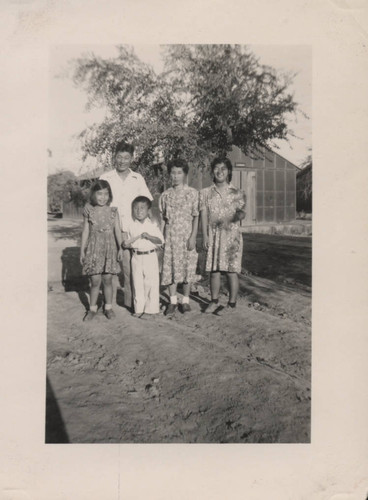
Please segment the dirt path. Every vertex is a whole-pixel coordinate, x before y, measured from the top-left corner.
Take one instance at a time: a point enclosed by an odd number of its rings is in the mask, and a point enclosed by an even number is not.
[[[293,238],[295,245],[289,244],[292,239],[269,243],[256,235],[247,235],[249,267],[260,272],[269,262],[266,254],[273,245],[273,256],[280,255],[276,281],[259,275],[242,276],[240,297],[237,311],[227,316],[205,315],[201,310],[208,300],[208,291],[205,281],[200,285],[192,301],[193,313],[183,315],[178,312],[172,320],[159,316],[151,320],[134,319],[124,308],[118,307],[116,320],[110,322],[101,314],[92,323],[83,323],[86,283],[77,279],[71,261],[78,252],[79,223],[64,221],[50,224],[49,246],[48,361],[47,442],[100,443],[196,442],[200,443],[309,442],[310,436],[310,290],[307,284],[310,249],[310,241]],[[294,252],[295,258],[290,258],[289,275],[283,271],[282,258]],[[67,284],[61,285],[61,273],[68,277]],[[257,262],[251,260],[252,251],[257,256]]]

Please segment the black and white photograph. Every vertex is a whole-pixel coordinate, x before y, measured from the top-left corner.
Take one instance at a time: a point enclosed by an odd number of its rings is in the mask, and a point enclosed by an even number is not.
[[[265,500],[364,500],[368,498],[367,310],[367,148],[368,10],[365,0],[304,1],[178,0],[78,0],[8,0],[1,3],[1,211],[1,337],[0,498],[6,500]]]
[[[49,117],[47,155],[47,242],[48,246],[47,349],[45,443],[311,443],[311,396],[312,198],[312,49],[310,45],[236,45],[232,44],[120,45],[68,45],[52,45],[49,54]]]

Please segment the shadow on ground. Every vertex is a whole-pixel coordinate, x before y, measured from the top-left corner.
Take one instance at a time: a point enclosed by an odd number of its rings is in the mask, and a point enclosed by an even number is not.
[[[56,220],[48,221],[48,230],[55,240],[59,240],[68,239],[80,241],[81,236],[83,221],[78,219],[76,220]]]
[[[52,387],[47,376],[46,385],[46,416],[45,439],[45,443],[69,443],[69,440],[59,406],[54,394]]]

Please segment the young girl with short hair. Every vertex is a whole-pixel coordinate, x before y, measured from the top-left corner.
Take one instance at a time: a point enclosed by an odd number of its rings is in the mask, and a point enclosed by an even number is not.
[[[161,284],[169,286],[170,302],[166,310],[166,316],[173,316],[177,307],[177,285],[183,282],[182,312],[187,312],[191,310],[189,303],[190,284],[195,278],[198,255],[196,249],[196,241],[199,211],[197,190],[187,185],[186,180],[189,169],[187,162],[181,158],[169,162],[167,166],[171,181],[172,187],[163,192],[159,200],[159,207],[163,221],[165,242],[161,280]]]
[[[118,273],[120,269],[118,262],[122,256],[121,244],[122,240],[119,215],[116,207],[110,207],[112,195],[109,183],[104,180],[98,180],[92,185],[90,196],[90,204],[86,205],[83,213],[84,221],[81,244],[80,261],[83,267],[83,274],[88,275],[91,281],[90,300],[90,308],[83,320],[89,321],[95,318],[97,311],[97,301],[101,284],[103,284],[105,301],[104,314],[108,319],[112,319],[116,316],[112,308],[112,276]]]

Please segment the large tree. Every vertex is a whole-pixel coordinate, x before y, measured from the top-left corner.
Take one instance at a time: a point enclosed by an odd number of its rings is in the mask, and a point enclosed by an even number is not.
[[[237,145],[246,153],[255,153],[263,151],[264,147],[273,146],[273,139],[287,139],[289,131],[285,118],[287,114],[296,112],[297,106],[288,90],[292,78],[277,72],[271,68],[260,64],[257,58],[244,47],[237,45],[173,45],[166,48],[166,62],[167,76],[176,95],[180,95],[183,108],[187,110],[189,124],[195,128],[197,136],[197,143],[209,151],[229,151],[232,145]]]
[[[106,115],[104,120],[84,130],[80,135],[85,156],[94,156],[105,166],[111,165],[111,154],[117,141],[123,139],[134,142],[136,146],[136,160],[138,169],[143,173],[152,187],[157,180],[152,165],[158,161],[157,155],[165,162],[177,154],[184,156],[196,166],[204,166],[211,154],[229,151],[233,144],[238,146],[247,154],[258,154],[265,147],[274,147],[273,139],[286,139],[291,132],[287,124],[288,114],[297,112],[297,104],[288,90],[291,80],[273,69],[260,64],[256,57],[245,47],[237,45],[168,45],[164,51],[165,66],[164,71],[157,75],[151,67],[139,60],[131,47],[118,46],[116,58],[104,59],[91,54],[75,61],[73,78],[75,83],[85,89],[88,95],[87,107],[97,105],[106,107]]]

